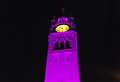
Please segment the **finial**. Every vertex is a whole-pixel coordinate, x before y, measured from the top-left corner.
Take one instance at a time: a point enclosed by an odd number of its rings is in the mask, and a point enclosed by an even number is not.
[[[65,9],[63,7],[62,9],[62,15],[66,14],[65,13]]]

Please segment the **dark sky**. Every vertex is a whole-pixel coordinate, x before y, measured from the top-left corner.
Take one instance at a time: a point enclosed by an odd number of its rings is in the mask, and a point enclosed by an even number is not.
[[[71,15],[75,17],[76,21],[75,21],[78,25],[78,38],[79,56],[79,60],[81,73],[81,78],[82,82],[102,82],[112,76],[109,77],[109,72],[114,71],[113,69],[119,68],[120,60],[120,38],[120,28],[119,30],[120,24],[120,4],[119,0],[104,0],[106,1],[100,0],[80,0],[74,1],[68,0],[62,1],[64,0],[54,0],[56,1],[51,0],[47,1],[47,0],[19,1],[17,0],[13,1],[9,1],[5,0],[0,2],[0,21],[1,45],[0,43],[1,48],[0,55],[1,55],[0,60],[1,64],[0,69],[0,82],[34,82],[43,82],[44,76],[45,66],[47,51],[47,42],[48,30],[50,26],[50,20],[51,20],[53,16],[62,16],[61,9],[63,6],[65,9],[65,15],[71,16],[69,15]],[[107,73],[106,75],[103,73]],[[112,71],[107,71],[110,70]]]

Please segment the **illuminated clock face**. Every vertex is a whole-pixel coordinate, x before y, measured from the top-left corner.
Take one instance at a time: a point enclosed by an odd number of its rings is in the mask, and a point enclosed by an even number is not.
[[[69,30],[71,28],[67,25],[60,25],[58,26],[57,26],[55,30],[57,31],[55,32],[64,32]]]

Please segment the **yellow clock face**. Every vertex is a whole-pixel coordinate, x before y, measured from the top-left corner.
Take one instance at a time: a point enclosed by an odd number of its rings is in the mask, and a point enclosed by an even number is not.
[[[55,30],[57,31],[55,32],[64,32],[69,30],[71,28],[67,25],[60,25],[58,26],[57,26]]]

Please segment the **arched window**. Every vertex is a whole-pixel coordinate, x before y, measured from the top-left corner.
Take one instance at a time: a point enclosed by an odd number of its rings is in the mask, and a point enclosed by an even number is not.
[[[71,47],[70,41],[66,41],[65,45],[65,49],[70,49]]]
[[[57,41],[54,46],[54,50],[58,50],[59,48],[59,43]]]
[[[56,42],[54,46],[54,50],[59,50],[66,49],[70,49],[71,47],[70,41],[66,41],[65,43],[63,42]]]
[[[60,49],[64,49],[64,42],[60,42]]]

